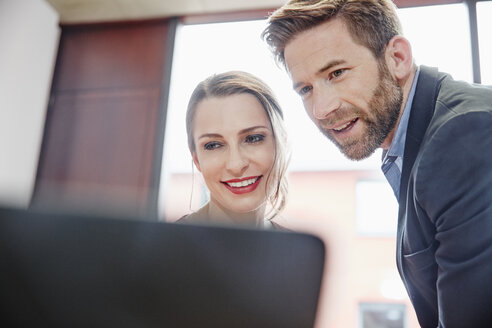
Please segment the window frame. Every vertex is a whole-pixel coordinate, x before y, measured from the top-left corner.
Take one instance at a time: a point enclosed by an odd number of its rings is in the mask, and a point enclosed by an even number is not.
[[[473,83],[481,84],[481,76],[478,32],[477,15],[477,11],[476,6],[478,2],[492,1],[492,0],[394,0],[395,5],[399,8],[419,7],[437,5],[464,3],[467,5],[468,10],[471,50]],[[210,23],[230,22],[263,19],[267,18],[276,8],[271,8],[267,9],[249,10],[222,13],[187,15],[180,17],[180,23],[186,25]]]

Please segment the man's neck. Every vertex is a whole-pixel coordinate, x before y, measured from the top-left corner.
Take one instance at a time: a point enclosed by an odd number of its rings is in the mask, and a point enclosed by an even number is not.
[[[401,88],[403,97],[399,115],[398,119],[393,128],[381,145],[380,147],[384,150],[388,150],[392,142],[397,128],[400,122],[400,120],[404,111],[405,106],[408,100],[408,97],[410,92],[417,68],[418,67],[414,64],[409,74],[403,79],[398,81]]]

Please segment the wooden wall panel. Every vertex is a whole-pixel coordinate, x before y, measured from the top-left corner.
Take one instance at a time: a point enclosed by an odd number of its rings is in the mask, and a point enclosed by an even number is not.
[[[110,24],[91,26],[71,26],[62,29],[62,39],[55,74],[45,130],[32,206],[39,208],[71,209],[146,217],[157,211],[156,198],[158,175],[161,162],[159,149],[163,143],[162,139],[165,122],[165,109],[171,61],[166,59],[172,52],[172,47],[166,47],[166,42],[172,45],[173,32],[168,21],[122,24]]]
[[[164,58],[166,48],[167,26],[162,23],[148,23],[123,25],[81,26],[63,28],[62,41],[63,53],[59,60],[55,83],[53,87],[55,91],[107,88],[116,88],[142,86],[153,86],[160,85],[162,78]]]

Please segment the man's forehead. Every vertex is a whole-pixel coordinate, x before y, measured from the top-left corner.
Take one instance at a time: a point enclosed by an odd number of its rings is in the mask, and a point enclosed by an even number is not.
[[[320,67],[324,64],[318,58],[322,58],[328,60],[325,55],[326,50],[326,46],[320,44],[319,47],[306,49],[303,52],[303,54],[298,55],[295,53],[288,57],[286,54],[286,64],[287,72],[291,75],[294,73],[305,69],[305,63],[309,62],[311,67],[319,66]],[[321,56],[318,55],[321,53]]]
[[[288,72],[291,77],[309,67],[309,73],[313,73],[321,68],[329,62],[334,61],[344,61],[346,55],[350,55],[350,50],[355,44],[344,22],[339,19],[334,19],[302,32],[297,35],[286,45],[284,53],[285,65]]]
[[[304,69],[307,63],[311,67],[321,66],[324,65],[324,61],[331,60],[333,56],[337,56],[337,51],[338,45],[328,39],[330,38],[322,35],[317,31],[309,30],[298,35],[297,37],[287,44],[284,54],[285,58],[285,65],[289,74],[291,74],[300,69]]]

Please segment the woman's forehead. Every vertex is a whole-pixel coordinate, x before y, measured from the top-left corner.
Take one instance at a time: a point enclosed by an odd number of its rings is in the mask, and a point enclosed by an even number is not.
[[[270,128],[270,122],[265,110],[262,105],[256,97],[247,93],[217,97],[212,97],[202,100],[197,106],[194,121],[194,127],[195,135],[199,133],[211,133],[211,130],[229,130],[238,131],[255,126],[265,126]]]

